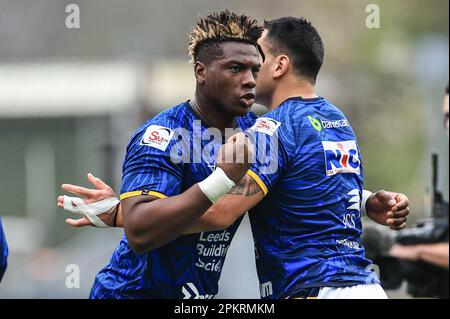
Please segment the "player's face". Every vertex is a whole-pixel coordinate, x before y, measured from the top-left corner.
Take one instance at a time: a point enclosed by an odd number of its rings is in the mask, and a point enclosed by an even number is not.
[[[275,82],[273,77],[273,73],[276,67],[276,63],[274,61],[275,56],[270,53],[270,45],[267,39],[268,30],[264,30],[263,35],[259,38],[258,43],[261,47],[265,55],[265,61],[262,63],[260,71],[258,75],[257,84],[257,92],[256,99],[257,103],[261,104],[269,108],[271,101],[272,97],[275,90]]]
[[[260,68],[259,57],[256,47],[250,44],[235,42],[225,42],[221,44],[223,55],[212,61],[208,66],[206,70],[206,89],[210,100],[219,108],[223,111],[234,116],[242,116],[248,113],[255,100],[255,95],[256,77]]]
[[[447,137],[449,134],[449,95],[446,95],[444,99],[444,104],[443,108],[445,124],[445,128],[447,133]]]

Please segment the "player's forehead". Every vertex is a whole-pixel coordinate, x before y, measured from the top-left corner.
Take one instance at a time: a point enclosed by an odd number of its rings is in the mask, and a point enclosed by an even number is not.
[[[221,64],[230,63],[235,62],[243,64],[250,64],[255,65],[259,64],[259,57],[258,52],[256,46],[248,43],[230,41],[221,43],[222,54],[218,60]]]

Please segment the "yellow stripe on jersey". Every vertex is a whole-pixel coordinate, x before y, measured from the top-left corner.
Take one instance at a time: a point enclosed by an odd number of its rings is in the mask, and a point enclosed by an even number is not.
[[[268,191],[268,189],[264,183],[257,174],[250,170],[248,170],[247,173],[248,175],[254,179],[254,180],[258,185],[264,193],[264,195],[267,195]]]
[[[161,193],[153,191],[139,190],[140,191],[135,191],[124,193],[120,195],[120,200],[123,200],[129,198],[143,195],[147,195],[154,196],[160,198],[166,198],[167,196]]]

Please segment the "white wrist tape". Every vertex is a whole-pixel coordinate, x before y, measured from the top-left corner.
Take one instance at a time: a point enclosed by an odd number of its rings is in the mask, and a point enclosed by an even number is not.
[[[95,203],[87,204],[80,198],[76,197],[70,197],[64,195],[64,202],[63,200],[64,209],[71,212],[81,214],[85,216],[97,227],[101,228],[105,228],[110,227],[103,222],[97,215],[107,212],[120,203],[120,202],[117,198],[113,197],[108,198]]]
[[[362,192],[361,209],[361,216],[367,216],[366,203],[369,198],[373,193],[367,190],[363,190]]]
[[[219,198],[229,192],[231,188],[235,186],[235,183],[230,179],[228,177],[223,170],[218,166],[215,171],[203,181],[198,183],[199,186],[203,193],[207,196],[209,200],[213,203],[217,202]]]

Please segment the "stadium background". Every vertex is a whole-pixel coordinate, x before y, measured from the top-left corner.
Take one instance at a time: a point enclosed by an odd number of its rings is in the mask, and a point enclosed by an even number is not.
[[[121,164],[128,139],[140,123],[161,110],[192,97],[195,83],[187,52],[187,35],[198,15],[225,8],[251,15],[261,20],[289,15],[306,16],[317,27],[325,43],[325,63],[318,79],[318,93],[340,106],[347,115],[359,138],[366,169],[365,187],[372,190],[385,189],[401,191],[409,195],[412,212],[411,221],[430,214],[430,152],[437,149],[441,156],[441,178],[439,184],[448,201],[448,142],[444,133],[441,112],[443,92],[448,80],[448,41],[449,21],[447,0],[371,1],[349,0],[258,1],[192,0],[176,1],[62,0],[0,0],[0,211],[10,249],[9,268],[0,287],[0,298],[86,298],[96,272],[107,263],[122,234],[122,230],[72,229],[63,222],[70,215],[56,208],[56,197],[60,192],[59,185],[64,182],[86,185],[85,175],[90,171],[120,189]],[[222,276],[219,298],[259,298],[249,226],[246,220],[233,241]],[[365,22],[368,15],[364,9],[372,3],[380,7],[381,24],[379,29],[368,29]],[[68,29],[65,24],[68,14],[64,11],[71,2],[80,7],[80,29]],[[66,265],[80,266],[80,289],[66,289]],[[390,292],[391,297],[407,297],[403,291]]]

